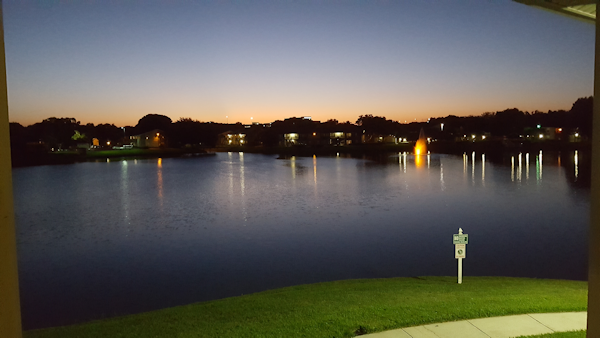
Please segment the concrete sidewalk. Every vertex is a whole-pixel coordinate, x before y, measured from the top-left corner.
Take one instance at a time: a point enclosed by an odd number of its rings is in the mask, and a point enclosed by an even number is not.
[[[508,338],[515,337],[586,329],[587,312],[565,312],[558,313],[528,314],[475,319],[451,322],[439,323],[393,330],[364,335],[359,337],[372,338]]]

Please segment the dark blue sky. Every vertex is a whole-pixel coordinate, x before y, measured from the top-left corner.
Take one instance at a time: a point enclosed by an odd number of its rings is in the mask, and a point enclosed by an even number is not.
[[[310,116],[318,120],[334,119],[355,121],[361,114],[374,114],[401,121],[425,120],[429,117],[478,114],[515,107],[526,110],[568,109],[577,98],[592,95],[594,26],[510,1],[177,1],[76,1],[4,0],[4,12],[10,117],[11,121],[30,124],[51,116],[76,118],[84,123],[114,123],[120,126],[135,124],[139,118],[149,113],[164,114],[175,120],[184,117],[217,122],[268,122],[293,116]]]

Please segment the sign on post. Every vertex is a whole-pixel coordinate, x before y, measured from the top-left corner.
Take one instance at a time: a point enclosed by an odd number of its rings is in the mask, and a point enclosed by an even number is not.
[[[453,235],[453,243],[455,246],[455,258],[458,259],[458,284],[462,284],[462,259],[466,258],[466,246],[468,243],[468,234],[463,234],[462,228],[459,228],[459,233]]]
[[[453,237],[453,244],[468,244],[468,234],[464,234],[460,233],[458,234],[454,234]]]
[[[458,258],[462,259],[466,258],[466,244],[456,244],[455,247],[455,258],[460,259]]]

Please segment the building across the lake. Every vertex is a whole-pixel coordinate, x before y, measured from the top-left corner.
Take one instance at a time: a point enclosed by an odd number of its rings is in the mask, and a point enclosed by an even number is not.
[[[138,135],[134,135],[129,137],[129,143],[135,147],[142,148],[152,148],[167,147],[167,140],[165,136],[163,130],[155,129]]]
[[[217,142],[217,146],[227,147],[228,146],[242,146],[247,144],[246,133],[234,132],[230,130],[225,132],[218,134]]]

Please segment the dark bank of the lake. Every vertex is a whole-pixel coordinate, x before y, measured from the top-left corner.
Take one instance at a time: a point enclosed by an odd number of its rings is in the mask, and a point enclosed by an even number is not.
[[[197,156],[214,155],[206,151],[206,148],[190,149],[166,148],[136,148],[132,149],[122,149],[96,150],[86,151],[82,150],[49,152],[43,151],[32,151],[18,150],[11,153],[12,166],[13,168],[43,165],[59,165],[111,159],[132,159],[155,158],[190,157]]]
[[[15,168],[13,172],[23,324],[26,329],[60,325],[238,295],[287,286],[345,279],[403,276],[452,275],[457,271],[451,237],[460,227],[471,236],[464,268],[465,276],[507,276],[585,280],[587,275],[587,243],[589,203],[589,153],[580,150],[559,152],[537,151],[508,154],[498,159],[486,154],[471,152],[457,156],[436,154],[417,156],[404,152],[379,156],[288,156],[227,152],[203,157],[177,158],[116,159],[67,165]]]
[[[272,147],[262,146],[218,147],[202,147],[190,149],[184,148],[164,148],[142,149],[76,151],[49,152],[13,150],[12,157],[12,167],[19,167],[45,165],[68,164],[119,158],[162,158],[200,156],[217,152],[238,152],[303,156],[336,156],[340,154],[350,155],[354,157],[386,155],[401,152],[413,152],[415,142],[398,144],[363,144],[343,146],[300,146],[284,147],[276,146]],[[439,154],[458,154],[475,152],[482,153],[499,158],[511,153],[542,151],[588,151],[591,147],[591,142],[567,142],[551,141],[535,142],[489,141],[469,142],[439,141],[428,144],[428,151]]]

